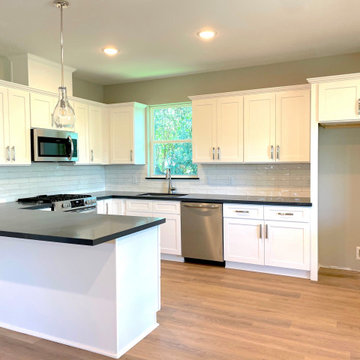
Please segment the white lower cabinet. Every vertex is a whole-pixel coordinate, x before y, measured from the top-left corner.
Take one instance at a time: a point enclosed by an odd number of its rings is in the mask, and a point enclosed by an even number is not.
[[[230,204],[224,204],[224,253],[225,261],[229,262],[268,266],[288,269],[303,270],[310,271],[310,224],[309,209],[305,208],[267,206],[263,206],[263,211],[254,212],[254,206]],[[246,218],[252,212],[256,218],[252,219]],[[264,213],[263,217],[259,218],[260,213]]]
[[[267,231],[267,238],[265,241],[265,265],[274,266],[292,269],[306,270],[310,270],[310,225],[306,223],[286,222],[266,221]]]
[[[98,200],[97,203],[97,212],[98,214],[107,215],[124,215],[125,213],[125,203],[123,199],[108,199],[104,200]]]
[[[225,218],[224,221],[224,246],[225,260],[229,261],[254,264],[264,265],[264,240],[261,233],[263,224],[257,220]]]

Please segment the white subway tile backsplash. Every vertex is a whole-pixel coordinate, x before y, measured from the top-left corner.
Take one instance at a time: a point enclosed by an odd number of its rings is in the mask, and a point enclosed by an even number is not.
[[[267,164],[249,165],[199,165],[198,172],[199,180],[173,180],[178,192],[185,193],[231,194],[248,195],[279,196],[306,197],[310,197],[310,164]],[[145,179],[147,175],[147,166],[141,166],[117,165],[105,167],[106,188],[109,190],[137,191],[141,192],[150,191],[158,192],[167,190],[167,182],[164,180],[149,180]],[[130,173],[135,179],[132,184],[125,180]]]

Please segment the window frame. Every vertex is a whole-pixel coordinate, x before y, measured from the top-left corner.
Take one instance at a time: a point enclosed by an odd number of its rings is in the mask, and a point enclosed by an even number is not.
[[[169,143],[192,143],[192,138],[189,140],[172,140],[166,141],[154,140],[154,129],[155,131],[153,113],[154,109],[159,108],[170,107],[174,107],[193,106],[191,101],[186,102],[168,103],[152,105],[149,105],[148,110],[148,156],[148,175],[147,179],[164,179],[164,175],[156,175],[153,173],[154,169],[154,153],[153,155],[154,144]],[[198,179],[198,173],[193,175],[172,175],[172,179]]]

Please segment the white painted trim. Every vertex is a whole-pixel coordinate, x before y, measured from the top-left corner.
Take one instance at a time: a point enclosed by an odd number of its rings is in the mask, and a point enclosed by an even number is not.
[[[142,108],[146,108],[148,105],[142,103],[134,102],[128,102],[124,103],[119,103],[105,104],[107,107],[112,108],[124,107],[131,106]]]
[[[161,260],[171,261],[178,262],[184,262],[184,258],[180,256],[176,255],[166,254],[161,254]]]
[[[226,262],[226,268],[229,269],[248,271],[264,273],[275,275],[279,275],[293,277],[308,279],[310,278],[310,272],[305,270],[288,269],[270,266],[257,265],[253,264],[249,264],[233,262]]]
[[[127,352],[133,347],[137,344],[147,336],[160,325],[157,323],[156,323],[147,329],[141,334],[131,342],[125,347],[118,351],[117,355],[113,358],[119,358]]]
[[[311,137],[310,158],[311,162],[310,173],[310,190],[312,206],[311,211],[310,238],[311,236],[310,255],[311,256],[310,263],[311,268],[310,275],[310,279],[313,281],[318,281],[318,271],[319,267],[318,260],[318,193],[318,141],[318,124],[317,120],[318,108],[318,85],[314,84],[311,87],[311,123],[310,127],[311,131]]]
[[[360,273],[360,270],[358,269],[353,269],[345,267],[331,266],[327,266],[319,264],[319,269],[322,268],[328,269],[341,270],[347,271],[358,272]]]
[[[360,81],[360,73],[350,73],[352,74],[347,74],[328,76],[312,78],[308,78],[307,81],[311,84],[315,84],[327,82],[343,81],[344,80],[359,79]]]
[[[289,91],[296,90],[305,90],[310,88],[310,84],[300,84],[302,85],[297,85],[277,87],[268,88],[254,89],[237,91],[220,93],[209,94],[189,96],[187,97],[191,100],[197,100],[214,98],[221,97],[235,96],[253,94],[273,92]]]
[[[0,327],[6,329],[43,339],[51,341],[76,348],[106,356],[113,358],[118,358],[123,354],[120,354],[105,352],[98,348],[89,346],[79,343],[67,340],[62,338],[51,336],[47,334],[30,330],[28,329],[22,328],[8,324],[0,322]],[[136,344],[134,343],[131,347],[132,347]]]

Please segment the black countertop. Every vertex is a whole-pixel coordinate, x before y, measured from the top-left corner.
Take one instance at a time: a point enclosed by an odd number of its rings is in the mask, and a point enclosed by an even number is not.
[[[0,236],[64,243],[93,246],[149,228],[159,225],[166,221],[162,218],[158,218],[89,214],[42,211],[39,209],[46,206],[27,206],[15,202],[0,204]],[[209,194],[189,194],[181,197],[153,196],[141,196],[141,192],[103,191],[91,193],[98,198],[98,200],[116,198],[159,200],[169,200],[193,202],[234,203],[291,206],[311,206],[310,198],[302,198],[270,197]]]
[[[0,205],[0,236],[64,243],[93,246],[149,228],[165,223],[165,219],[161,218],[122,216],[72,213],[44,211],[38,210],[42,207],[26,206],[16,203],[5,203]]]
[[[102,191],[104,192],[95,192],[91,194],[100,200],[115,198],[141,199],[156,200],[167,200],[187,202],[200,202],[223,203],[234,203],[249,204],[266,205],[289,206],[304,206],[308,207],[312,206],[309,198],[281,197],[250,196],[234,195],[206,194],[189,194],[185,196],[142,196],[142,192]]]

